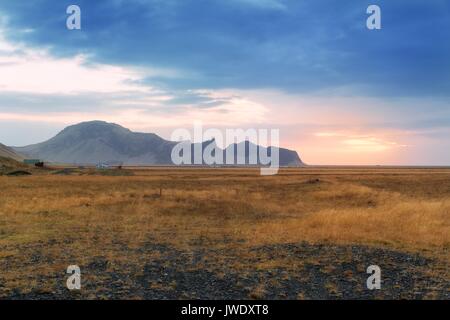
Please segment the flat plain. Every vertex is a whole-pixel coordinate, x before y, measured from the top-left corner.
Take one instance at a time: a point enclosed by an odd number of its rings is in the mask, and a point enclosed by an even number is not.
[[[0,175],[0,299],[331,299],[450,299],[450,168],[328,167],[283,168],[276,176],[260,176],[258,168],[132,168],[97,170],[90,168],[74,168],[32,169],[30,176],[14,176]],[[70,292],[66,287],[68,265],[78,265],[81,269],[82,289]],[[380,290],[368,290],[366,285],[368,265],[379,265],[382,271],[382,286]]]

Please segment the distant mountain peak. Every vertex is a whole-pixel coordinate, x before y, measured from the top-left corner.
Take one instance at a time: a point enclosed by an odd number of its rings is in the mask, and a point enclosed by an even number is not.
[[[78,123],[67,127],[54,137],[44,142],[14,149],[19,152],[33,158],[38,158],[46,161],[73,164],[90,164],[120,162],[126,165],[172,165],[171,152],[177,142],[167,141],[153,133],[138,133],[116,124],[98,120]],[[295,151],[279,148],[280,154],[280,166],[292,165],[297,166],[303,164]],[[216,142],[215,138],[200,143],[204,147]],[[246,146],[251,142],[245,141]]]
[[[125,132],[130,132],[132,131],[128,129],[117,124],[98,120],[96,120],[92,121],[82,122],[77,124],[71,125],[67,127],[60,132],[60,134],[63,133],[74,131],[86,130],[97,131],[95,132],[103,131],[107,132],[113,130],[121,130]]]

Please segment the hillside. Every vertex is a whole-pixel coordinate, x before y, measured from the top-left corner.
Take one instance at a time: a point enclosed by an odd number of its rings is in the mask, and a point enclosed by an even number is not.
[[[23,156],[11,148],[4,145],[0,143],[0,157],[13,159],[17,161],[21,161],[23,160]]]
[[[66,128],[49,140],[42,143],[14,149],[30,157],[43,159],[47,161],[68,163],[95,164],[101,162],[109,162],[129,164],[166,164],[170,162],[170,154],[174,143],[166,141],[155,134],[141,133],[136,133],[129,130],[118,125],[99,121],[92,121],[70,126]]]
[[[101,121],[90,121],[67,127],[54,137],[42,143],[21,147],[16,147],[15,150],[29,157],[42,159],[46,161],[75,164],[119,163],[127,165],[173,165],[171,158],[171,152],[176,142],[168,141],[152,133],[137,133],[118,125]],[[298,166],[303,164],[295,151],[280,148],[280,166]],[[211,140],[203,143],[203,148],[215,141]]]

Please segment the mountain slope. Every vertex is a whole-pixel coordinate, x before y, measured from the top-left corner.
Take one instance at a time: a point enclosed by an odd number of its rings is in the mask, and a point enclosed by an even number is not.
[[[15,150],[27,156],[55,162],[82,164],[112,163],[122,163],[126,165],[172,165],[171,154],[173,147],[178,143],[165,140],[155,134],[149,133],[136,133],[118,125],[100,121],[90,121],[67,127],[54,137],[42,143],[21,147],[16,147]],[[280,148],[280,165],[303,165],[296,152]],[[210,143],[216,143],[212,140],[203,143],[202,149]]]
[[[170,162],[170,152],[174,143],[166,141],[155,134],[135,133],[118,125],[99,121],[90,121],[67,127],[51,139],[41,143],[14,149],[30,157],[35,157],[54,162],[72,163],[95,164],[101,162],[111,162],[129,164],[164,164]]]
[[[16,152],[16,151],[11,148],[4,145],[0,143],[0,157],[9,158],[13,159],[17,161],[21,161],[25,158],[20,154]]]

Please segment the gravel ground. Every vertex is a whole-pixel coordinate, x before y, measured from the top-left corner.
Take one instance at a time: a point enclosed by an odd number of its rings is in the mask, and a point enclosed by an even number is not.
[[[150,242],[135,251],[143,257],[139,263],[130,262],[120,270],[110,270],[109,261],[103,257],[96,257],[82,267],[82,291],[69,291],[65,286],[67,275],[63,272],[53,277],[42,276],[35,280],[34,288],[26,292],[4,287],[4,280],[0,274],[0,299],[450,299],[450,288],[448,274],[448,265],[418,255],[361,246],[349,246],[315,245],[304,243],[277,245],[269,245],[251,248],[245,254],[223,249],[212,249],[199,245],[188,251],[181,251],[169,246]],[[366,286],[367,273],[365,268],[374,264],[380,266],[382,281],[381,290],[368,290]],[[43,253],[38,251],[31,259],[31,264],[51,263]],[[40,284],[54,282],[53,290],[40,290]],[[0,269],[13,267],[12,261],[5,259],[0,264]],[[274,261],[284,261],[283,268],[269,263]],[[147,253],[157,254],[157,259],[145,259]]]

